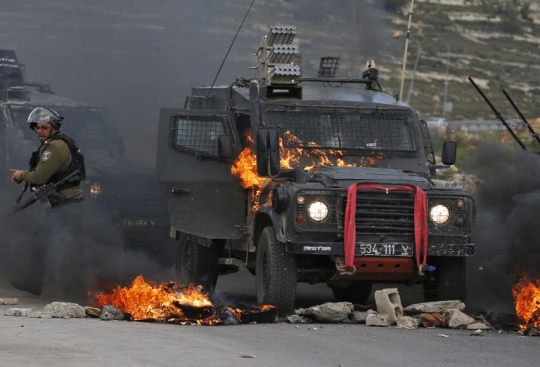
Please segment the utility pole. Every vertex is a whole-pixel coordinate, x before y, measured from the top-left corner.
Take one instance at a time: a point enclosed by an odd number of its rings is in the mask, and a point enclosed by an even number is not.
[[[410,98],[412,93],[413,87],[414,82],[419,60],[421,49],[421,45],[420,41],[415,41],[418,45],[418,47],[416,55],[415,63],[411,80],[408,91],[406,102],[408,105],[410,102]]]
[[[447,103],[448,86],[449,82],[449,77],[450,57],[451,47],[449,42],[445,40],[447,44],[447,56],[446,69],[446,73],[444,85],[445,86],[444,91],[444,92],[443,112],[442,116],[445,117],[449,109]]]
[[[403,98],[403,94],[404,80],[406,64],[407,53],[408,43],[410,36],[410,29],[412,14],[413,12],[414,0],[411,0],[411,4],[408,23],[407,32],[405,43],[404,57],[403,62],[401,81],[400,92],[398,97],[401,99]]]

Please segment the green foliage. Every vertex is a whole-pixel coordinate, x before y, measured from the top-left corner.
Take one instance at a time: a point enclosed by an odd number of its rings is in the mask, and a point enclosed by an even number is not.
[[[527,21],[532,22],[531,13],[531,4],[529,1],[511,0],[502,1],[498,0],[482,0],[482,7],[484,11],[490,13],[495,16],[499,16],[503,19],[502,24],[504,31],[511,32],[521,31],[520,21]]]

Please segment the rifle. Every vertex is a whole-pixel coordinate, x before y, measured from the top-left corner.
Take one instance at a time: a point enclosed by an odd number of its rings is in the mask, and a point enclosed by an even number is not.
[[[56,190],[58,186],[70,181],[81,177],[80,171],[78,169],[64,178],[55,183],[45,184],[41,186],[32,188],[33,193],[32,197],[31,197],[21,203],[18,202],[14,209],[15,210],[6,217],[9,217],[16,213],[25,209],[31,205],[38,201],[42,203],[46,210],[50,210],[51,208],[50,199],[55,198],[59,199],[61,201],[65,199],[63,195],[59,194]]]
[[[497,119],[500,120],[513,137],[523,150],[527,150],[524,144],[523,143],[517,136],[507,123],[502,116],[495,108],[484,94],[476,84],[471,77],[468,77],[468,79],[471,83],[484,99],[491,108],[495,114]]]

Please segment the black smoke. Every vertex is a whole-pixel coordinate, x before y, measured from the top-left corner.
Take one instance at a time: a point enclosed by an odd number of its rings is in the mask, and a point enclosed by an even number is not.
[[[159,112],[162,107],[181,107],[192,86],[211,85],[252,0],[191,0],[95,0],[90,2],[59,0],[23,0],[19,1],[2,1],[2,14],[0,18],[0,49],[15,50],[20,63],[25,64],[26,80],[33,82],[50,83],[53,91],[59,95],[95,106],[110,108],[119,131],[126,143],[126,158],[139,164],[155,167]],[[248,68],[257,64],[253,55],[272,24],[293,24],[297,26],[297,38],[302,56],[303,76],[316,76],[320,57],[341,56],[339,76],[358,77],[368,59],[375,59],[379,66],[400,63],[404,43],[392,39],[393,31],[379,2],[337,0],[332,2],[307,0],[289,1],[268,1],[256,0],[216,81],[217,85],[231,84],[237,76],[254,77],[256,72]],[[116,227],[108,223],[90,229],[78,242],[86,249],[92,249],[84,255],[93,263],[101,263],[100,269],[94,269],[100,276],[86,280],[94,285],[101,278],[116,278],[120,270],[121,281],[128,281],[141,272],[156,280],[170,280],[152,260],[139,253],[116,253],[117,247],[123,240]],[[2,186],[0,225],[3,274],[9,279],[24,270],[34,227],[44,212],[38,204],[8,220],[4,219],[19,192],[8,182],[9,191]],[[47,275],[54,284],[59,276],[51,270]],[[90,212],[88,218],[103,216],[98,212]],[[49,269],[55,269],[55,260],[51,259]]]
[[[53,0],[24,0],[15,2],[3,2],[0,26],[0,48],[15,50],[21,63],[26,64],[26,78],[32,82],[50,83],[57,94],[96,106],[109,107],[125,140],[130,159],[154,165],[159,113],[161,107],[183,107],[185,97],[192,86],[211,85],[252,0],[232,1],[204,0],[160,0],[151,2],[140,0],[95,0],[90,3]],[[401,62],[404,41],[392,39],[392,30],[380,3],[338,0],[332,2],[303,0],[299,1],[256,1],[243,26],[216,81],[217,85],[231,84],[236,76],[255,77],[255,71],[248,68],[256,64],[256,57],[252,56],[272,24],[295,24],[298,31],[295,41],[299,43],[302,57],[303,75],[312,76],[317,73],[320,56],[341,56],[339,76],[359,77],[368,59],[375,59],[380,67]]]
[[[466,163],[470,172],[476,174],[481,181],[475,194],[478,208],[477,227],[473,239],[477,246],[477,253],[470,261],[469,283],[470,285],[469,306],[474,309],[499,313],[514,313],[512,288],[519,280],[521,276],[526,275],[534,280],[540,278],[540,228],[538,216],[540,212],[540,156],[534,153],[492,142],[483,144]]]

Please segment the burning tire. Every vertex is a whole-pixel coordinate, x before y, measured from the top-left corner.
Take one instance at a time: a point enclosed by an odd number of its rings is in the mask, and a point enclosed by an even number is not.
[[[333,284],[331,286],[334,296],[337,301],[350,302],[354,304],[364,304],[368,299],[371,294],[372,288],[372,282],[356,281],[352,281],[345,285],[341,285]]]
[[[271,227],[266,227],[262,232],[260,236],[257,250],[256,263],[256,286],[257,302],[260,304],[269,304],[273,305],[278,309],[279,313],[285,314],[290,313],[294,310],[294,305],[296,294],[296,273],[297,269],[296,258],[293,254],[288,253],[285,248],[285,244],[280,242],[276,239],[275,230]]]
[[[185,284],[202,285],[205,290],[211,294],[214,290],[217,282],[218,272],[218,249],[214,244],[210,247],[206,247],[202,246],[197,243],[197,237],[183,233],[178,237],[177,248],[176,272],[178,280]]]
[[[424,295],[425,301],[460,300],[466,302],[468,277],[467,268],[467,259],[463,257],[440,257],[429,261],[435,264],[436,269],[433,275],[428,275],[429,279],[424,284]]]

